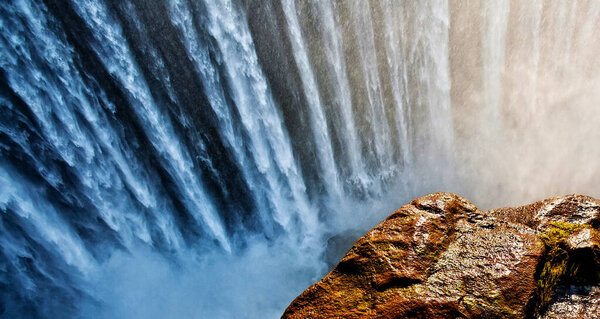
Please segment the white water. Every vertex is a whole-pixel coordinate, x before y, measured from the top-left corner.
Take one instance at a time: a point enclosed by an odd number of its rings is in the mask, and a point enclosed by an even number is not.
[[[282,5],[286,20],[295,61],[299,71],[306,98],[310,112],[310,123],[317,148],[317,161],[319,161],[321,169],[319,175],[321,175],[326,184],[326,188],[334,200],[339,200],[342,190],[340,186],[339,179],[331,145],[331,139],[329,135],[327,124],[324,113],[322,109],[323,105],[320,98],[318,89],[309,60],[308,54],[304,45],[299,23],[297,18],[294,0],[283,0]]]
[[[332,75],[330,78],[335,91],[335,104],[330,107],[337,108],[344,124],[336,127],[337,133],[343,137],[345,145],[347,149],[345,153],[349,164],[350,174],[349,182],[353,184],[357,184],[359,189],[365,188],[368,181],[368,177],[365,169],[365,165],[361,155],[361,147],[360,140],[357,133],[352,106],[352,100],[349,81],[347,75],[347,69],[344,57],[342,41],[342,37],[339,24],[339,18],[334,11],[334,4],[327,1],[317,1],[316,8],[319,14],[319,20],[324,29],[329,31],[323,34],[323,44],[327,53],[325,57],[328,63],[328,73]]]

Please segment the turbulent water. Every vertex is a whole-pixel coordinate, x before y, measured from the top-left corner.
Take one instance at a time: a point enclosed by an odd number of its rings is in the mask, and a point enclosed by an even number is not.
[[[438,190],[459,192],[483,206],[515,204],[569,191],[599,196],[600,170],[600,44],[596,34],[600,27],[600,3],[593,1],[470,1],[162,0],[5,0],[0,3],[0,311],[2,318],[276,318],[296,295],[326,272],[357,236],[411,197]]]

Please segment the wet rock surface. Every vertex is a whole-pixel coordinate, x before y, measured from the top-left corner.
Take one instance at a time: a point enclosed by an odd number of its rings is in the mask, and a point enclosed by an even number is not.
[[[481,211],[463,197],[447,193],[435,193],[414,200],[396,211],[358,240],[332,271],[297,297],[286,310],[282,318],[599,318],[600,292],[600,236],[598,230],[600,223],[600,201],[582,195],[572,195],[553,198],[519,207]]]

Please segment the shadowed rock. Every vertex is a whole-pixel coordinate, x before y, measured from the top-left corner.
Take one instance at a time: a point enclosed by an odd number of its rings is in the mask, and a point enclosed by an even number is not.
[[[598,230],[600,218],[600,202],[592,198],[578,195],[558,197],[515,208],[503,208],[483,212],[461,196],[445,193],[435,193],[416,199],[396,211],[358,240],[335,268],[320,281],[308,288],[290,304],[281,318],[599,318],[600,292],[599,282],[600,266],[600,238]]]

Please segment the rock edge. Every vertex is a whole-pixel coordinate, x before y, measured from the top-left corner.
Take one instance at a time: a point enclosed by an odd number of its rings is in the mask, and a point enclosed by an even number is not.
[[[435,193],[418,198],[397,210],[359,239],[333,270],[297,297],[284,312],[282,318],[558,318],[600,318],[600,201],[587,196],[573,195],[552,198],[523,206],[482,211],[462,197],[448,193]]]

